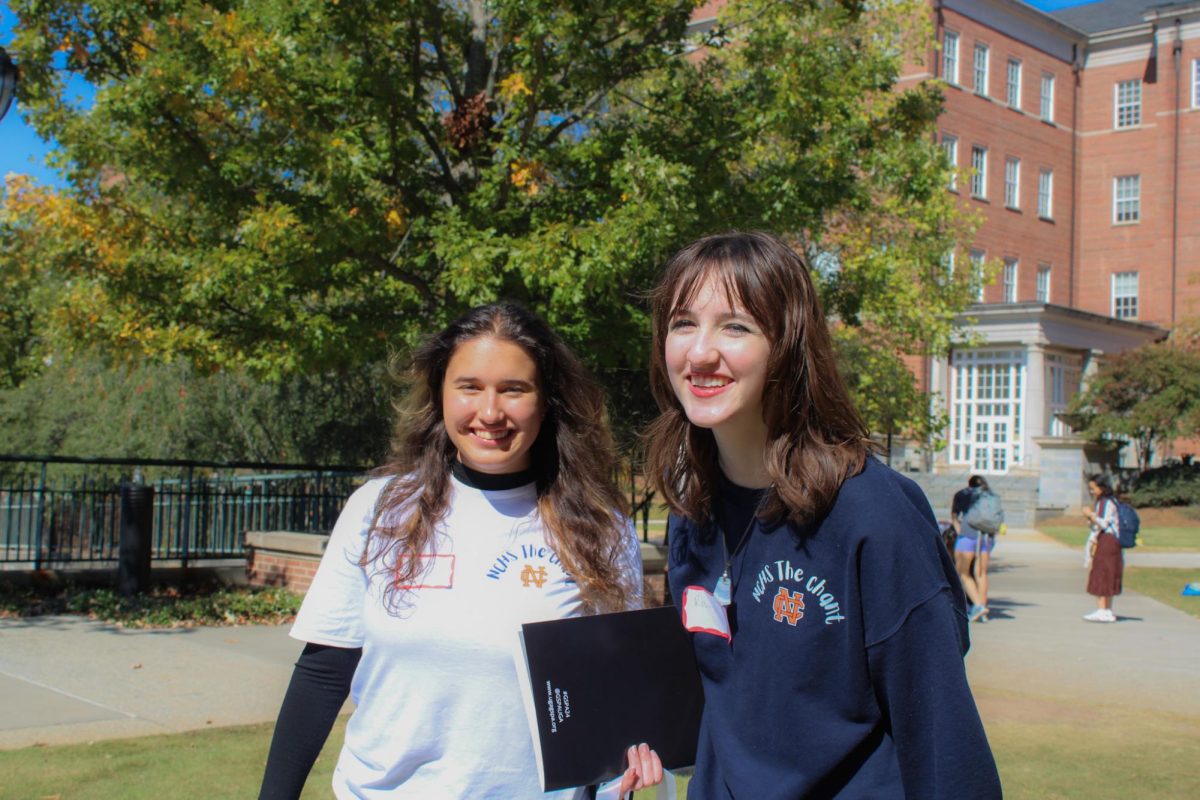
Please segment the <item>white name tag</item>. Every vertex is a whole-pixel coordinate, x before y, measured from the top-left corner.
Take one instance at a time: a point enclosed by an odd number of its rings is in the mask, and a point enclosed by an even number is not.
[[[731,636],[726,607],[720,604],[711,592],[701,586],[689,586],[684,589],[682,620],[687,631],[717,635],[731,641]]]

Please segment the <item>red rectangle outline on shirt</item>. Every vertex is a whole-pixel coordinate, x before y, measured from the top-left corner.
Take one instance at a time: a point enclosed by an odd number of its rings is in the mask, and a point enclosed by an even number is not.
[[[683,601],[682,620],[685,629],[691,632],[702,632],[719,636],[731,642],[731,638],[730,634],[720,630],[705,627],[697,625],[693,627],[688,624],[687,617],[686,603],[687,593],[690,590],[696,590],[711,594],[708,590],[701,586],[689,586],[685,588],[681,601]]]
[[[440,584],[401,584],[397,583],[396,588],[404,590],[425,589],[450,589],[453,587],[455,564],[455,554],[446,554],[438,555],[436,554],[431,556],[425,555],[420,557],[423,561],[431,558],[436,559],[450,559],[450,568],[449,583],[444,585]],[[426,574],[431,570],[421,570],[422,574]]]

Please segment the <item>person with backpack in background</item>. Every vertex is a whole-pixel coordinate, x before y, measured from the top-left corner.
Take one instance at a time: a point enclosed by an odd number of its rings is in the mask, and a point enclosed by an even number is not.
[[[985,479],[977,474],[969,477],[968,486],[956,493],[952,501],[952,523],[957,533],[954,549],[955,564],[966,595],[972,604],[967,615],[971,621],[986,622],[988,618],[988,564],[995,542],[995,537],[1004,523],[999,497],[991,491]]]
[[[1122,592],[1123,558],[1120,536],[1120,523],[1118,502],[1114,496],[1111,480],[1108,475],[1098,474],[1089,478],[1088,490],[1094,502],[1093,507],[1084,509],[1083,514],[1089,523],[1090,533],[1085,549],[1085,566],[1089,569],[1086,592],[1097,598],[1097,610],[1082,616],[1087,622],[1112,623],[1118,621],[1112,609],[1113,597]]]

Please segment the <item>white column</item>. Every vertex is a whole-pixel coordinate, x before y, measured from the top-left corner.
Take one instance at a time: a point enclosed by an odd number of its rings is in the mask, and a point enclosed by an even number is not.
[[[1022,451],[1025,455],[1022,466],[1028,468],[1037,468],[1040,463],[1040,449],[1034,442],[1035,437],[1045,436],[1047,432],[1047,407],[1045,357],[1044,345],[1038,343],[1028,344],[1026,351],[1026,379],[1024,388],[1023,407]]]

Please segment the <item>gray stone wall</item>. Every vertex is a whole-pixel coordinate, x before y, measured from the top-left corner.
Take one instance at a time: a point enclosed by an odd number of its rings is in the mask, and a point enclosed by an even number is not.
[[[990,488],[1000,496],[1007,524],[1013,528],[1031,527],[1035,524],[1038,501],[1038,478],[1034,476],[1020,475],[985,476]],[[953,496],[958,490],[966,486],[972,472],[964,471],[960,473],[923,473],[905,472],[905,476],[917,483],[923,490],[938,519],[948,521],[950,517],[950,508]]]

